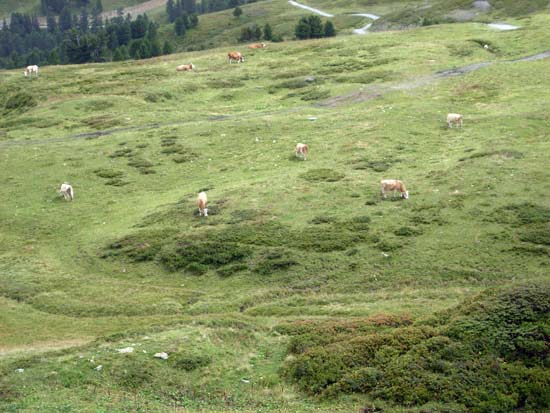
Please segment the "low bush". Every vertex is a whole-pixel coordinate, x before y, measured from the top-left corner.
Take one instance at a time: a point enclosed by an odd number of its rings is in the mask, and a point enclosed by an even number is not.
[[[216,272],[220,277],[225,278],[233,275],[239,272],[243,271],[248,270],[248,265],[244,264],[233,264],[235,265],[231,265],[219,268]]]
[[[290,252],[282,249],[278,249],[269,251],[263,254],[259,262],[253,270],[261,275],[270,275],[275,272],[282,270],[286,270],[293,266],[298,265],[298,263],[292,256]]]
[[[351,329],[343,323],[341,330],[333,326],[328,331],[320,322],[296,323],[279,328],[280,332],[292,335],[288,349],[294,356],[287,361],[282,373],[307,393],[335,396],[344,393],[364,393],[375,399],[380,399],[408,406],[422,406],[429,402],[453,406],[461,411],[481,412],[546,411],[550,406],[550,317],[550,282],[546,282],[512,285],[506,288],[489,290],[468,300],[457,308],[445,311],[420,324],[382,332],[365,329]]]
[[[124,172],[110,169],[98,169],[93,172],[98,176],[98,177],[107,179],[120,178],[124,176]]]
[[[306,180],[310,182],[335,182],[342,179],[346,176],[339,172],[335,171],[331,169],[325,169],[312,169],[300,175],[301,178]]]
[[[211,357],[207,355],[201,354],[176,353],[171,355],[169,359],[169,363],[171,367],[175,369],[187,371],[192,371],[204,367],[208,366],[211,362]]]
[[[12,95],[7,98],[4,104],[4,108],[6,112],[15,110],[24,111],[36,106],[37,105],[37,101],[34,96],[31,95],[26,92],[19,92]]]

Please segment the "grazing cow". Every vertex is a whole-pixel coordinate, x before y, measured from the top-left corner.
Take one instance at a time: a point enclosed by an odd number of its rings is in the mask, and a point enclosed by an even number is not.
[[[192,64],[183,64],[176,67],[176,70],[179,71],[191,71],[195,69],[195,68],[194,64],[190,63]]]
[[[262,42],[263,43],[258,43],[252,44],[248,46],[251,49],[259,49],[266,48],[266,44]]]
[[[207,203],[207,196],[205,192],[201,192],[198,194],[197,203],[199,211],[199,216],[208,216]]]
[[[37,65],[29,65],[31,66],[27,66],[24,70],[24,74],[26,78],[28,76],[32,77],[33,72],[37,77],[39,69]]]
[[[237,52],[233,51],[228,53],[228,57],[230,65],[233,62],[231,61],[235,61],[238,63],[243,63],[244,61],[244,56],[239,52]]]
[[[69,183],[65,182],[61,185],[59,192],[61,194],[62,194],[65,200],[74,200],[74,189]]]
[[[447,116],[447,123],[449,128],[452,128],[452,124],[458,125],[458,126],[462,127],[463,115],[454,113],[449,113]]]
[[[307,144],[299,143],[296,145],[295,152],[295,156],[297,157],[301,155],[305,161],[307,158],[307,157],[309,149]]]
[[[409,193],[406,188],[402,181],[393,179],[387,179],[381,181],[381,193],[384,199],[386,199],[386,193],[392,191],[395,193],[395,191],[399,191],[402,198],[407,199],[409,198]]]

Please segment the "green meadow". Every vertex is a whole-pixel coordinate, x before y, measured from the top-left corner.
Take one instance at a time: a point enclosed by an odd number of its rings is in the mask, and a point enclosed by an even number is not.
[[[502,33],[479,23],[440,25],[404,31],[269,44],[265,50],[244,50],[245,64],[227,64],[228,46],[129,62],[43,67],[39,78],[25,79],[20,70],[0,71],[0,412],[538,412],[549,411],[550,243],[549,100],[550,60],[514,61],[549,49],[550,14],[541,13],[514,20],[522,29]],[[380,198],[379,181],[388,178],[403,179],[411,196]],[[472,72],[444,78],[433,74],[482,62],[492,63]],[[202,189],[209,194],[209,217],[198,217],[195,198]],[[76,200],[67,203],[56,191],[64,180],[73,184]],[[445,120],[449,111],[464,114],[464,128],[448,129]],[[298,142],[307,143],[311,150],[306,162],[293,156]],[[195,72],[175,72],[176,65],[193,62]],[[167,361],[152,357],[157,352],[169,353]],[[127,355],[117,351],[128,346],[135,350]]]

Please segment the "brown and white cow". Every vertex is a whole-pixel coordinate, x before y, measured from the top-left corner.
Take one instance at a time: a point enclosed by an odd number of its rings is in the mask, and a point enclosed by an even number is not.
[[[30,76],[32,79],[32,75],[35,74],[38,76],[38,73],[39,69],[37,65],[29,65],[24,69],[24,73],[25,77]]]
[[[258,43],[252,44],[248,46],[251,49],[259,49],[266,48],[266,44],[262,42],[263,43]]]
[[[191,71],[195,69],[195,68],[194,64],[190,63],[192,64],[183,64],[176,67],[176,71]]]
[[[198,194],[197,203],[199,211],[199,216],[208,216],[207,203],[207,196],[205,192],[201,192]]]
[[[74,198],[74,189],[69,183],[65,182],[60,186],[59,193],[63,196],[65,200],[70,200],[71,202]]]
[[[228,57],[230,65],[233,62],[231,61],[235,61],[238,63],[243,63],[244,61],[244,56],[239,52],[233,51],[228,53]]]
[[[393,192],[398,191],[400,192],[402,198],[407,199],[409,198],[409,193],[406,188],[403,182],[399,180],[391,179],[381,180],[381,194],[385,200],[387,198],[386,193],[393,191]]]
[[[296,145],[295,152],[295,157],[302,156],[304,160],[307,160],[307,156],[308,154],[309,148],[307,144],[299,143]]]
[[[452,128],[452,124],[462,127],[463,115],[455,113],[449,113],[447,116],[447,123],[449,128]]]

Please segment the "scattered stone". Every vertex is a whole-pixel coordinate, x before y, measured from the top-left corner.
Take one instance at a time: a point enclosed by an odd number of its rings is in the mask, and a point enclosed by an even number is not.
[[[241,379],[242,382],[247,384],[251,382],[250,381],[249,379],[243,379],[245,378]]]
[[[99,366],[95,367],[96,372],[97,371],[101,371],[103,367],[102,365],[97,365]]]
[[[164,352],[162,352],[154,354],[155,359],[156,358],[159,358],[165,360],[167,360],[169,356],[168,355],[168,354]]]
[[[16,372],[21,373],[25,372],[24,371],[24,369],[23,368],[20,368],[16,369]]]
[[[309,76],[304,79],[307,82],[311,83],[316,81],[317,80],[315,76]]]
[[[482,11],[485,12],[489,11],[491,8],[491,3],[490,5],[489,1],[481,0],[477,0],[472,3],[472,6],[477,9]]]
[[[117,351],[122,354],[129,353],[131,353],[135,350],[134,349],[133,347],[125,347],[127,348],[118,349]]]
[[[390,257],[388,256],[390,255],[384,252],[382,252],[382,256],[386,257]]]
[[[309,121],[315,121],[319,118],[315,117],[312,116],[307,118]]]

